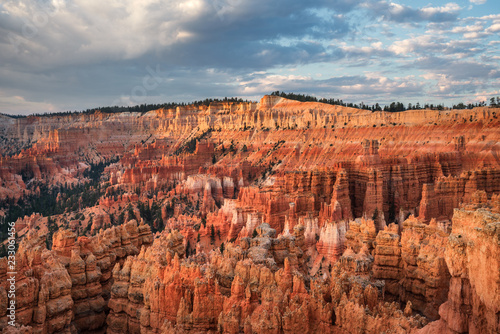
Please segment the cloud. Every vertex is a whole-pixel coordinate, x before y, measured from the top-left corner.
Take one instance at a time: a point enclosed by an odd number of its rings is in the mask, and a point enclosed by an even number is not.
[[[423,35],[408,39],[396,41],[386,49],[397,55],[409,58],[416,57],[445,56],[452,56],[456,59],[460,59],[470,57],[484,52],[484,47],[483,47],[475,41],[469,39],[459,40],[451,40],[435,35],[432,34],[428,35]]]
[[[46,113],[55,112],[59,110],[53,105],[49,103],[45,102],[36,102],[28,101],[22,96],[10,96],[4,92],[0,91],[0,110],[9,110],[10,114],[14,114],[27,115],[37,113]]]
[[[451,32],[456,33],[467,33],[478,32],[484,30],[484,26],[482,24],[476,23],[478,24],[471,25],[454,27],[451,31]]]
[[[471,3],[477,5],[481,5],[486,3],[488,1],[486,0],[470,0]]]
[[[500,31],[500,22],[497,22],[493,24],[489,27],[488,26],[487,32],[490,33],[495,33]]]
[[[356,59],[363,58],[384,57],[391,56],[392,52],[385,47],[381,41],[373,42],[368,46],[357,46],[344,44],[340,46],[340,50],[343,52],[346,57],[352,57]]]
[[[377,73],[366,74],[364,75],[342,76],[334,77],[326,79],[316,79],[306,76],[280,75],[269,75],[258,73],[240,81],[242,92],[257,95],[277,90],[301,92],[314,95],[319,97],[340,98],[348,102],[358,103],[362,101],[372,104],[377,103],[384,103],[399,99],[403,96],[416,98],[424,93],[424,83],[411,76],[390,78]]]
[[[113,104],[157,103],[170,101],[185,102],[208,97],[237,96],[255,98],[275,90],[293,91],[357,101],[401,100],[421,95],[444,96],[436,85],[444,86],[444,79],[453,82],[445,91],[452,97],[452,90],[465,91],[461,85],[468,84],[473,92],[478,87],[485,91],[495,83],[500,72],[497,65],[499,54],[494,38],[500,30],[500,13],[478,17],[465,17],[461,7],[453,2],[438,6],[433,2],[423,8],[384,0],[314,0],[306,2],[299,0],[134,0],[111,1],[87,0],[4,0],[0,6],[0,93],[0,112],[27,110],[73,110]],[[420,75],[436,75],[427,81]],[[157,78],[150,75],[159,68]]]
[[[455,3],[448,3],[443,6],[439,7],[426,6],[426,7],[414,9],[414,8],[408,6],[386,1],[381,1],[377,2],[365,2],[364,7],[368,9],[374,14],[381,17],[385,20],[402,23],[405,22],[409,23],[414,22],[430,21],[432,22],[455,21],[460,13],[461,7]]]
[[[425,53],[437,51],[442,49],[440,39],[430,35],[423,35],[418,37],[397,41],[395,41],[388,49],[396,54],[401,55],[410,55],[416,53]]]
[[[480,102],[484,101],[484,102],[488,103],[489,99],[494,96],[499,96],[500,94],[500,90],[498,89],[484,89],[486,90],[479,91],[474,94],[474,98],[472,102]],[[500,84],[500,83],[496,83],[499,84]]]
[[[472,60],[470,61],[465,61],[451,60],[447,58],[439,57],[422,57],[417,60],[414,65],[420,68],[436,74],[442,74],[451,80],[458,80],[481,79],[485,80],[488,78],[492,78],[496,77],[499,67],[493,65],[481,63]]]
[[[322,57],[326,51],[319,46],[306,40],[320,40],[342,37],[350,31],[349,23],[340,16],[326,18],[313,8],[323,8],[336,12],[343,12],[352,8],[356,2],[347,0],[327,1],[314,1],[306,4],[300,1],[230,0],[213,2],[209,0],[162,1],[158,0],[126,0],[119,2],[103,2],[96,0],[81,0],[52,2],[45,5],[35,0],[6,1],[3,7],[0,31],[4,37],[0,53],[1,58],[23,67],[28,66],[37,71],[56,67],[98,63],[104,60],[119,61],[134,59],[149,55],[159,55],[165,62],[173,65],[206,66],[235,66],[260,67],[274,65],[273,57],[283,59],[280,63],[305,62],[304,56],[316,62],[316,56]],[[282,39],[288,39],[288,45],[279,44]]]
[[[76,104],[84,107],[119,100],[131,103],[137,100],[132,91],[136,85],[140,88],[147,66],[154,67],[160,65],[176,83],[166,80],[156,89],[146,91],[148,100],[173,97],[177,100],[203,96],[227,95],[215,87],[216,82],[230,91],[226,84],[232,81],[226,73],[237,75],[243,71],[266,70],[277,66],[298,65],[339,59],[343,54],[336,48],[328,47],[327,41],[348,35],[352,29],[345,14],[357,6],[357,0],[317,0],[306,3],[298,0],[216,0],[130,0],[101,2],[97,0],[7,0],[0,5],[0,89],[5,88],[10,94],[25,96],[28,101],[41,102],[49,96],[57,99],[60,108],[74,108]],[[197,82],[202,77],[211,77],[207,82]],[[167,88],[168,92],[164,94],[159,90]],[[208,74],[208,69],[214,69],[215,73]],[[197,90],[196,94],[185,92]],[[178,87],[186,89],[183,93]]]

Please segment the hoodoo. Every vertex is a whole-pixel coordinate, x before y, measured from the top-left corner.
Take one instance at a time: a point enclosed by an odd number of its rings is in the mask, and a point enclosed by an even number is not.
[[[0,216],[15,222],[16,325],[10,327],[7,308],[13,299],[8,293],[9,259],[0,258],[0,329],[6,333],[462,333],[500,333],[500,131],[499,108],[487,107],[435,110],[427,109],[398,112],[371,111],[313,102],[300,102],[276,96],[265,96],[258,102],[213,102],[145,112],[106,113],[102,112],[6,119],[0,123],[0,153]]]

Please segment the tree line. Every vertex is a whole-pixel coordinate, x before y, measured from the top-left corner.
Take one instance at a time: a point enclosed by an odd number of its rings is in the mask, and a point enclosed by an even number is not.
[[[198,106],[203,105],[208,106],[214,102],[234,102],[239,103],[252,101],[236,97],[224,97],[223,99],[211,98],[186,103],[184,102],[171,102],[160,104],[143,104],[132,106],[112,106],[92,108],[80,111],[70,111],[41,114],[37,112],[28,116],[43,117],[64,116],[82,114],[93,114],[99,111],[105,113],[109,114],[127,112],[137,112],[144,113],[162,108],[167,109],[172,109],[181,106],[193,105]],[[374,111],[380,111],[397,112],[409,110],[430,109],[442,110],[446,108],[443,104],[426,104],[422,105],[418,102],[415,104],[409,103],[406,105],[400,102],[394,102],[382,108],[379,103],[369,105],[362,102],[358,104],[345,102],[341,99],[328,98],[323,98],[319,99],[313,96],[304,94],[288,93],[278,91],[274,91],[269,95],[282,97],[303,102],[318,102],[328,104]],[[473,104],[471,103],[465,104],[462,102],[452,105],[452,109],[471,109],[475,107],[487,106],[485,101]],[[492,97],[488,106],[495,107],[500,107],[500,97]],[[1,115],[13,118],[22,118],[29,117],[25,115],[13,115],[0,113]]]
[[[70,111],[50,113],[40,114],[42,113],[35,113],[28,116],[24,115],[13,115],[1,113],[0,114],[1,115],[13,118],[25,118],[31,116],[42,117],[63,116],[83,114],[93,114],[99,111],[99,112],[111,114],[126,112],[136,112],[145,113],[153,110],[157,110],[162,108],[167,109],[172,109],[179,107],[190,105],[196,105],[194,106],[204,105],[209,106],[213,102],[251,102],[251,101],[236,97],[224,97],[223,99],[209,98],[202,100],[190,102],[171,102],[159,104],[143,104],[132,106],[108,106],[99,107],[78,111]]]
[[[367,110],[376,111],[399,112],[409,110],[431,109],[434,110],[443,110],[446,108],[444,104],[421,104],[418,102],[414,104],[410,103],[406,105],[401,102],[391,102],[390,104],[383,107],[378,103],[371,105],[365,104],[362,102],[358,104],[354,103],[347,103],[340,99],[328,98],[324,98],[318,99],[317,97],[303,94],[289,93],[274,91],[269,95],[282,97],[303,102],[318,102],[328,104]],[[465,104],[461,102],[452,106],[452,109],[471,109],[475,107],[479,107],[486,106],[486,102],[482,102]],[[490,106],[495,107],[500,106],[500,97],[490,99]]]

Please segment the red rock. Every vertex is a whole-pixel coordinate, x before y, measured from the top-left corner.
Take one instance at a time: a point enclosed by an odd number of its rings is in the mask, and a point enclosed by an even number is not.
[[[374,278],[379,279],[384,279],[386,283],[386,292],[394,296],[399,296],[399,280],[402,276],[401,261],[401,252],[400,237],[397,232],[398,228],[396,224],[392,224],[378,233],[375,243],[373,273]]]
[[[0,144],[0,198],[16,198],[41,192],[26,179],[33,177],[49,186],[80,183],[88,163],[119,156],[121,160],[106,167],[100,186],[106,192],[95,207],[82,209],[93,236],[75,237],[85,229],[73,214],[53,216],[61,230],[54,235],[53,250],[48,252],[31,232],[40,227],[40,237],[46,229],[47,219],[35,214],[17,220],[16,228],[29,245],[22,248],[24,276],[20,276],[25,299],[19,312],[21,322],[37,332],[83,331],[137,332],[269,332],[286,333],[411,331],[438,317],[439,306],[442,320],[427,328],[460,331],[495,332],[496,299],[483,290],[498,283],[485,269],[494,266],[495,254],[493,226],[460,216],[456,209],[499,212],[500,170],[498,159],[498,109],[485,107],[468,110],[417,110],[398,113],[373,112],[312,102],[304,103],[267,95],[258,103],[225,102],[156,110],[145,113],[89,114],[8,119],[0,125],[0,129],[10,145]],[[139,201],[161,207],[161,217],[149,217],[135,204]],[[48,276],[61,281],[64,292],[51,296]],[[126,225],[107,228],[131,204],[133,215],[125,214]],[[166,229],[154,239],[150,229],[141,218],[157,229]],[[4,309],[0,303],[0,327],[5,327]],[[458,233],[468,242],[458,242]],[[1,286],[0,301],[6,300]],[[21,148],[36,141],[30,149]]]
[[[436,225],[426,225],[411,217],[403,223],[403,230],[401,238],[401,244],[402,270],[403,276],[400,282],[402,287],[400,299],[404,302],[410,302],[413,310],[417,310],[426,316],[429,320],[436,320],[438,317],[438,308],[447,298],[450,275],[445,261],[444,256],[448,234],[438,229]]]
[[[357,254],[362,248],[366,246],[367,251],[371,252],[374,248],[374,242],[377,236],[375,224],[374,220],[367,220],[363,218],[355,221],[349,221],[349,228],[345,235],[346,240],[345,243],[347,248],[351,248]]]
[[[473,332],[494,333],[500,330],[498,319],[500,293],[495,293],[500,289],[499,264],[500,249],[498,245],[499,233],[498,223],[500,216],[482,209],[472,211],[456,210],[453,219],[452,231],[447,244],[445,254],[446,263],[451,275],[448,299],[439,309],[442,327],[446,326],[447,330],[461,333],[466,332]]]
[[[116,240],[116,227],[110,233],[108,229],[100,235],[91,238],[81,237],[76,241],[76,236],[73,232],[61,229],[54,236],[52,252],[45,248],[45,235],[32,231],[22,241],[17,254],[19,273],[16,277],[16,296],[23,296],[23,299],[17,299],[16,319],[19,324],[32,327],[34,332],[58,333],[58,332],[103,330],[106,322],[106,306],[110,291],[111,275],[110,271],[115,262],[121,258],[114,252],[121,253],[120,248],[124,247],[123,252],[127,255],[133,255],[130,243],[129,231],[132,236],[132,242],[139,246],[146,245],[153,240],[149,227],[139,226],[132,221],[119,228],[121,239]],[[6,261],[2,270],[0,264],[0,277],[6,274]],[[115,239],[109,237],[114,234]],[[102,239],[105,234],[108,238]]]

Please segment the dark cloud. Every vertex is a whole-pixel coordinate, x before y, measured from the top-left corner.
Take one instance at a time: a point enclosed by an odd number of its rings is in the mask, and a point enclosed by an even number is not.
[[[355,1],[314,1],[305,3],[301,1],[257,1],[243,0],[235,2],[217,1],[153,1],[147,6],[136,0],[124,1],[130,10],[123,6],[117,8],[92,1],[78,0],[79,6],[73,13],[65,5],[58,11],[51,8],[38,14],[31,12],[23,13],[22,18],[13,18],[4,22],[18,20],[17,24],[3,24],[5,47],[0,50],[0,57],[21,67],[28,66],[33,70],[97,63],[107,60],[120,61],[152,54],[161,57],[161,61],[174,65],[193,66],[246,67],[250,68],[318,61],[318,57],[324,57],[326,51],[316,43],[307,42],[308,40],[321,41],[326,39],[341,38],[350,32],[349,23],[340,16],[333,17],[333,13],[343,12],[353,8]],[[265,54],[270,55],[268,60],[263,60]],[[11,7],[20,10],[21,6],[16,7],[11,3]],[[33,4],[34,0],[25,2]]]
[[[262,41],[243,42],[243,41],[219,41],[212,44],[208,43],[177,45],[168,50],[163,51],[160,60],[167,64],[183,66],[203,66],[223,68],[231,68],[240,69],[244,68],[256,70],[269,68],[280,65],[288,65],[303,64],[334,60],[339,58],[343,55],[337,50],[326,49],[322,44],[310,41],[303,41],[295,42],[290,45],[282,45],[276,42]]]
[[[170,101],[188,101],[210,97],[238,96],[254,98],[275,90],[283,90],[338,97],[353,101],[402,98],[428,94],[431,87],[441,80],[439,75],[462,82],[483,76],[485,81],[479,88],[487,89],[500,72],[494,63],[499,52],[486,48],[486,42],[500,27],[484,25],[484,32],[457,19],[462,9],[455,4],[414,8],[385,1],[331,0],[276,0],[124,0],[117,2],[103,2],[99,0],[4,0],[0,6],[0,112],[34,111],[80,109],[116,103],[131,104]],[[423,32],[417,25],[447,30],[432,36]],[[423,73],[435,75],[427,83],[418,76]],[[157,82],[151,80],[151,72],[160,69]],[[463,88],[458,84],[445,86],[462,92]],[[367,9],[373,17],[365,17]],[[456,38],[460,34],[466,38]]]

